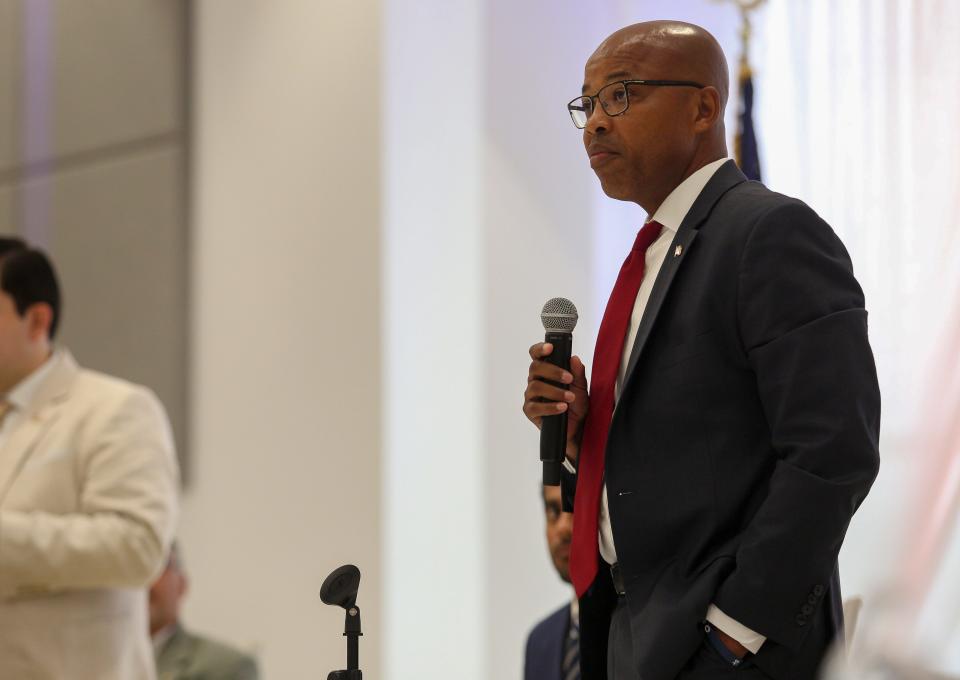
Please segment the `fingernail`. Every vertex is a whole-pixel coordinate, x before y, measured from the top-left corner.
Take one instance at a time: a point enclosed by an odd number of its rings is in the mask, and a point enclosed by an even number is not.
[[[571,373],[567,372],[564,372],[561,377],[561,381],[565,383],[570,383],[573,381],[573,377]]]
[[[567,402],[571,402],[575,400],[575,396],[572,392],[568,391],[564,393],[564,398]]]
[[[566,410],[568,406],[566,403],[557,403],[556,406],[557,410],[562,412]]]

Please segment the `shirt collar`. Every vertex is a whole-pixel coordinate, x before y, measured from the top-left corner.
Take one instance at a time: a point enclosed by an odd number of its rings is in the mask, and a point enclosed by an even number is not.
[[[703,166],[688,177],[672,191],[659,207],[651,219],[660,223],[665,229],[676,233],[693,204],[708,182],[719,168],[730,159],[723,158]]]
[[[29,406],[37,391],[51,371],[53,367],[59,360],[59,352],[54,352],[43,364],[22,380],[7,393],[6,399],[14,408],[22,410]]]

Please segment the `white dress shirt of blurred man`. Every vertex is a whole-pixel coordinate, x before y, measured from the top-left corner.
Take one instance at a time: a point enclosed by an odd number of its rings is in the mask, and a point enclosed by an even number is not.
[[[578,602],[571,587],[570,596],[571,602],[565,604],[537,624],[527,638],[524,661],[524,680],[580,680],[579,619]],[[569,562],[573,515],[562,511],[561,490],[559,486],[543,486],[543,497],[546,525],[546,538],[552,562],[562,581],[569,584]]]
[[[176,517],[178,474],[168,419],[158,399],[146,388],[79,367],[67,350],[53,348],[60,314],[60,294],[54,267],[46,256],[16,239],[0,237],[0,541],[0,677],[4,680],[151,680],[156,676],[147,628],[146,588],[160,570],[173,534]]]
[[[150,630],[156,656],[158,680],[258,680],[259,674],[255,659],[227,645],[185,630],[180,622],[180,604],[189,586],[176,543],[171,550],[169,559],[163,572],[149,590]]]

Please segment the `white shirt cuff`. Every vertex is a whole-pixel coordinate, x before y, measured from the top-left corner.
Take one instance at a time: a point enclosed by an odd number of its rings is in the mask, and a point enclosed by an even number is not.
[[[723,612],[716,605],[710,604],[705,618],[711,624],[740,643],[753,654],[757,653],[766,640],[766,637],[754,631],[740,623]]]
[[[565,457],[562,465],[569,473],[573,474],[577,474],[577,469],[570,460],[570,459]]]

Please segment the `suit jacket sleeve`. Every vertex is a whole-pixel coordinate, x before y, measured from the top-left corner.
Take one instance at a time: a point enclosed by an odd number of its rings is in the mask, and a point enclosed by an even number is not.
[[[0,592],[4,591],[146,586],[159,571],[174,530],[177,501],[177,470],[170,431],[163,408],[150,391],[134,387],[103,412],[90,417],[78,439],[77,473],[81,490],[78,512],[64,514],[7,510],[0,513]]]
[[[867,335],[867,319],[862,292],[854,277],[848,254],[830,227],[803,203],[793,202],[774,209],[757,222],[744,247],[738,281],[738,324],[744,349],[754,373],[776,460],[767,495],[742,535],[734,571],[721,586],[714,600],[725,613],[778,643],[794,649],[800,647],[807,629],[802,613],[814,593],[819,593],[819,606],[836,565],[839,550],[850,520],[877,475],[880,404],[875,366]]]

